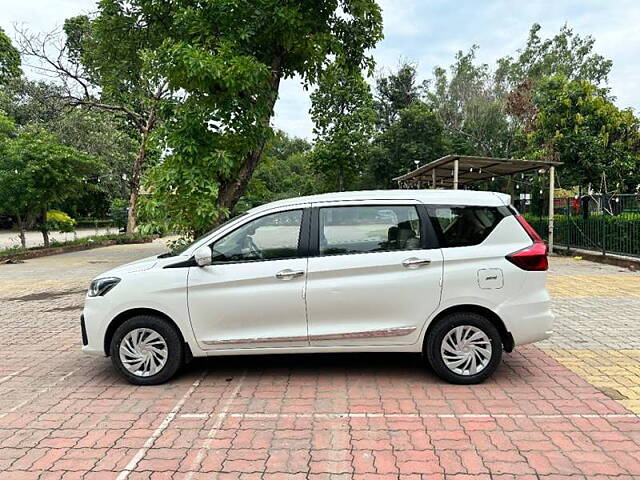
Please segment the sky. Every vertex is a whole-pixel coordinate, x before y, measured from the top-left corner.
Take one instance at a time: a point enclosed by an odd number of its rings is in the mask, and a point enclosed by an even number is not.
[[[493,66],[499,57],[513,55],[525,44],[529,29],[534,22],[543,26],[541,36],[551,37],[566,23],[582,36],[591,35],[596,39],[595,50],[613,61],[613,68],[609,78],[609,85],[619,107],[632,107],[636,112],[640,111],[640,27],[640,1],[634,0],[461,0],[378,0],[383,10],[384,38],[372,53],[376,61],[377,73],[387,73],[397,67],[401,58],[416,64],[420,81],[430,78],[435,67],[450,65],[456,52],[460,50],[466,51],[474,44],[479,45],[478,60]],[[15,24],[26,26],[33,31],[49,31],[62,25],[65,18],[92,10],[96,2],[92,0],[0,0],[0,25],[8,35],[13,36]],[[273,122],[275,127],[294,135],[312,139],[312,122],[309,116],[309,91],[305,91],[298,78],[283,80]]]

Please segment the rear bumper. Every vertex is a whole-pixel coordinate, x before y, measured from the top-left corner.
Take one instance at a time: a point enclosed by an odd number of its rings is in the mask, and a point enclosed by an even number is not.
[[[551,304],[549,296],[545,290],[539,293],[525,298],[522,303],[503,305],[497,313],[503,321],[507,330],[511,333],[515,345],[520,345],[532,343],[547,339],[553,334],[554,316],[551,310]]]

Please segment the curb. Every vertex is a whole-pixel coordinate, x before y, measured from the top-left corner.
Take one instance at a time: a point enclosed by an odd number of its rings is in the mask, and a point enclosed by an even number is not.
[[[554,246],[554,254],[561,256],[570,256],[579,255],[585,260],[626,268],[633,271],[640,271],[640,258],[631,257],[609,253],[605,255],[600,252],[590,250],[576,249],[571,249],[567,250],[566,247],[558,246]]]
[[[129,240],[123,242],[113,239],[92,242],[87,244],[60,246],[45,248],[30,250],[15,254],[3,256],[0,253],[0,264],[10,261],[30,259],[47,256],[86,250],[103,247],[117,245],[151,243],[157,236],[149,236]]]

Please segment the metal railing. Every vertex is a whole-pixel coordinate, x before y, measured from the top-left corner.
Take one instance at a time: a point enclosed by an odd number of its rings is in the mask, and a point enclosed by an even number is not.
[[[605,255],[609,253],[640,257],[640,196],[631,194],[623,195],[594,195],[582,198],[567,198],[555,199],[554,242],[557,247],[570,249],[581,249],[597,251]],[[539,204],[537,209],[529,205],[520,205],[525,217],[546,241],[548,234],[548,217],[534,214],[535,210],[545,212]]]

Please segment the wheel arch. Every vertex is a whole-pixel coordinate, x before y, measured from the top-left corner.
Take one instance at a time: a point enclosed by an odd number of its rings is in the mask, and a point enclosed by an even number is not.
[[[423,350],[430,333],[438,322],[448,315],[453,313],[462,312],[472,312],[483,316],[489,320],[497,329],[500,335],[503,345],[504,350],[508,352],[512,351],[514,347],[514,340],[512,335],[507,329],[501,318],[493,311],[485,307],[474,304],[462,304],[448,307],[440,312],[430,321],[423,338]]]
[[[173,319],[163,312],[150,308],[133,308],[119,313],[109,324],[104,336],[104,344],[103,346],[105,355],[110,357],[110,344],[114,334],[118,327],[131,318],[141,315],[147,315],[161,318],[169,323],[176,331],[185,347],[185,358],[187,362],[191,360],[193,356],[190,347],[181,330]]]

